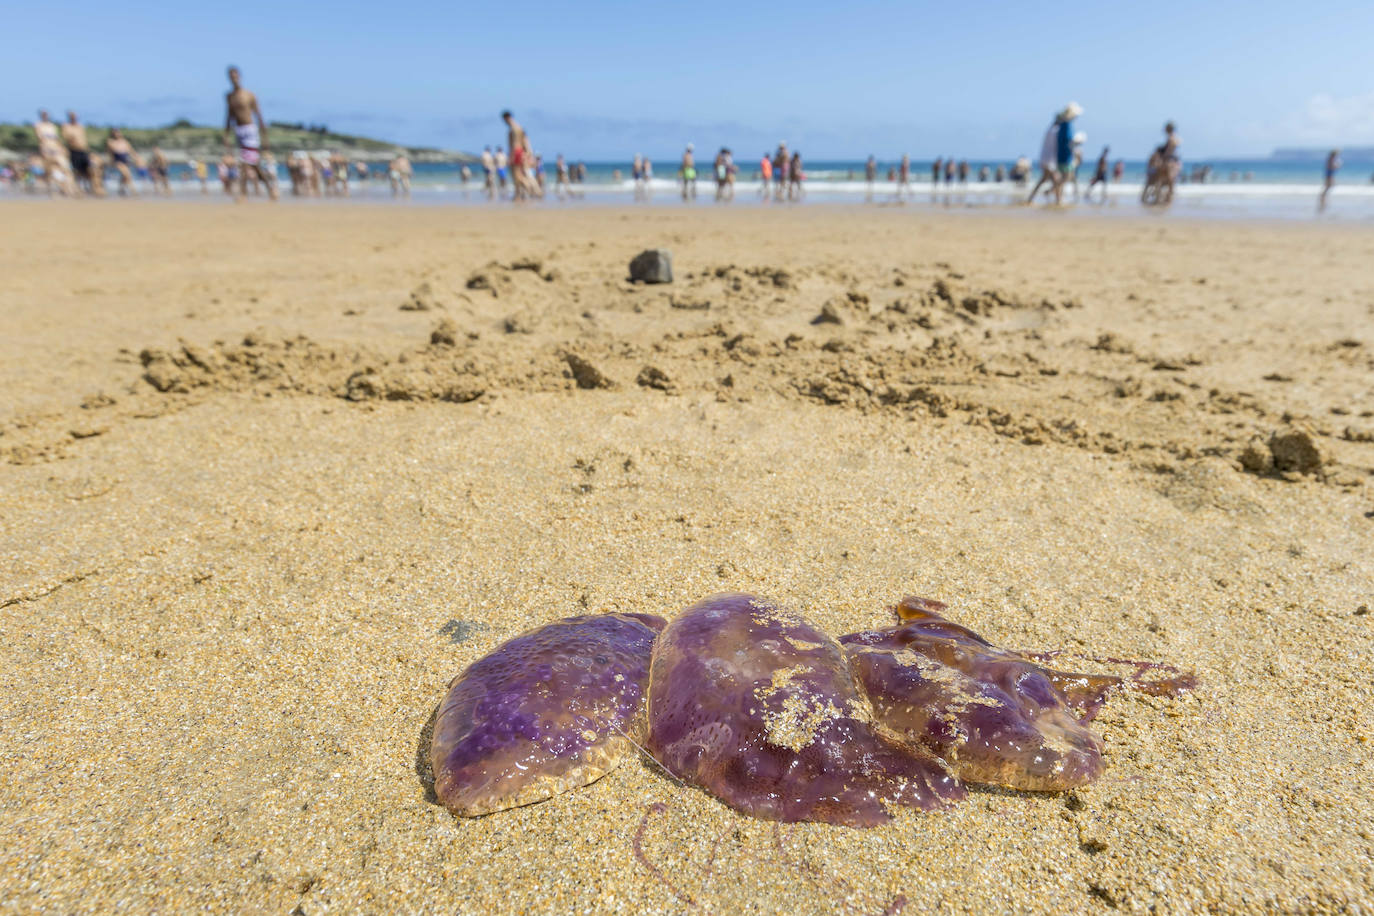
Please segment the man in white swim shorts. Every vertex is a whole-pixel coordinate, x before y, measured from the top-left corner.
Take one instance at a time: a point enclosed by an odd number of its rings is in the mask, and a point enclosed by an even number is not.
[[[227,110],[225,132],[226,147],[235,142],[238,149],[239,170],[239,190],[235,200],[241,200],[246,196],[250,173],[265,184],[272,200],[277,200],[276,176],[274,172],[270,175],[263,163],[262,154],[267,148],[267,129],[255,95],[241,85],[241,75],[237,67],[231,66],[227,72],[233,89],[226,95]]]

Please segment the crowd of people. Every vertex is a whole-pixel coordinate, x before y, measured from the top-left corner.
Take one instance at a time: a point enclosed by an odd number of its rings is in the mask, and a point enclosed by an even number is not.
[[[157,194],[171,195],[171,162],[156,144],[144,156],[119,128],[111,128],[98,150],[74,110],[60,126],[42,109],[33,125],[37,151],[21,161],[0,166],[0,180],[51,194],[104,197],[111,181],[120,195],[137,196],[140,182]],[[255,94],[243,86],[239,69],[230,66],[224,132],[226,151],[217,163],[217,175],[225,193],[239,200],[254,194],[278,198],[278,166],[268,144],[268,127]],[[1090,201],[1100,185],[1099,201],[1107,201],[1109,184],[1124,179],[1124,160],[1110,161],[1110,147],[1103,146],[1085,190],[1080,191],[1079,176],[1087,137],[1076,125],[1084,110],[1074,101],[1055,113],[1042,139],[1039,163],[1040,175],[1024,202],[1033,203],[1041,195],[1058,207],[1071,200]],[[544,157],[533,149],[528,131],[506,110],[499,115],[506,128],[506,145],[484,148],[480,158],[485,196],[526,202],[547,196]],[[337,150],[324,153],[297,150],[286,159],[285,168],[293,197],[349,196],[351,182],[369,182],[377,173],[366,161],[351,161]],[[1170,204],[1179,183],[1211,181],[1211,167],[1203,164],[1184,174],[1177,129],[1171,121],[1164,126],[1164,140],[1149,153],[1140,201],[1150,207]],[[796,202],[804,198],[806,176],[801,153],[780,142],[775,151],[761,154],[756,175],[761,200]],[[554,159],[553,193],[559,200],[578,195],[588,176],[586,163],[569,163],[560,152]],[[716,202],[733,201],[739,168],[729,147],[720,147],[711,165]],[[939,156],[930,167],[930,188],[967,185],[975,171],[967,159]],[[1031,160],[1023,155],[1011,165],[978,165],[976,181],[1027,185],[1034,169]],[[376,171],[384,171],[394,197],[409,197],[414,168],[405,152],[399,152]],[[694,144],[687,143],[676,174],[683,202],[697,198],[698,172]],[[646,156],[636,153],[630,168],[635,200],[647,200],[652,192],[654,163]],[[904,153],[886,172],[897,201],[912,193],[912,160]],[[1318,210],[1324,209],[1342,164],[1340,150],[1332,150],[1326,159]],[[208,194],[208,162],[191,158],[181,176]],[[868,199],[872,201],[878,179],[878,161],[870,154],[863,169]],[[465,163],[459,171],[465,189],[473,173]],[[613,171],[612,183],[620,184],[621,171]]]
[[[505,110],[500,116],[507,129],[507,146],[485,147],[480,157],[480,164],[483,171],[483,191],[489,199],[509,197],[517,202],[543,198],[548,187],[543,156],[534,151],[527,131],[514,117],[511,111]],[[569,163],[560,152],[554,162],[554,194],[559,200],[578,194],[574,186],[583,184],[588,176],[585,163]],[[465,188],[470,180],[470,170],[464,165],[460,170],[461,182]]]
[[[101,149],[94,148],[76,112],[69,110],[66,123],[59,125],[52,121],[47,110],[40,110],[33,127],[38,150],[27,158],[0,168],[0,179],[30,190],[71,197],[105,197],[109,181],[116,181],[116,191],[123,196],[138,196],[138,185],[144,184],[156,194],[170,195],[172,166],[168,156],[155,144],[145,157],[118,126],[110,128]],[[256,96],[242,85],[240,70],[231,66],[227,72],[231,87],[225,98],[226,117],[223,140],[228,148],[216,164],[217,176],[226,194],[239,199],[255,193],[278,198],[278,165],[268,145],[268,129]],[[366,182],[373,174],[366,161],[349,162],[338,150],[325,154],[296,151],[287,158],[286,169],[293,196],[348,196],[351,179]],[[413,168],[407,156],[400,152],[385,165],[393,196],[409,196]],[[202,194],[209,194],[209,164],[203,159],[189,158],[181,177],[198,184]]]
[[[116,179],[120,195],[137,195],[135,179],[146,181],[155,193],[171,194],[169,157],[155,145],[146,157],[137,152],[119,128],[111,128],[101,150],[94,148],[88,137],[86,128],[74,110],[67,113],[67,121],[60,126],[51,120],[48,110],[40,110],[33,127],[38,149],[26,159],[5,167],[5,179],[21,185],[68,196],[90,195],[100,197],[106,194],[107,177]]]

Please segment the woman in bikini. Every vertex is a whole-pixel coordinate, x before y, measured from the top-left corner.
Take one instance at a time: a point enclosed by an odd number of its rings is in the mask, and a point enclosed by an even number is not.
[[[132,196],[138,196],[133,186],[133,176],[131,170],[133,159],[133,148],[119,128],[112,128],[106,142],[106,151],[110,156],[119,175],[120,180],[119,189],[120,193]]]

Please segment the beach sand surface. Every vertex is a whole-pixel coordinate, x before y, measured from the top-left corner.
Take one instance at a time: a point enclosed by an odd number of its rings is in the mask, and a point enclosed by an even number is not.
[[[1335,912],[1374,908],[1374,272],[1374,232],[1361,228],[845,208],[505,210],[107,201],[5,204],[0,228],[0,802],[0,909],[13,912],[879,913],[910,912]],[[1165,662],[1197,673],[1199,689],[1175,699],[1119,694],[1097,719],[1107,766],[1098,783],[1063,795],[975,790],[962,805],[865,830],[752,821],[635,757],[595,784],[536,805],[465,821],[434,803],[426,761],[430,721],[450,679],[522,629],[570,614],[625,611],[666,615],[717,591],[756,591],[800,609],[833,634],[885,624],[904,593],[948,601],[951,617],[1008,648],[1060,649],[1083,670],[1130,672],[1109,657]],[[625,265],[643,247],[671,248],[678,278],[670,286],[631,285]]]

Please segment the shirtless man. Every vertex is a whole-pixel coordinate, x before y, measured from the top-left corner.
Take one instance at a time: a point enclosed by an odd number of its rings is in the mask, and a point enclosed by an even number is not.
[[[694,147],[693,143],[688,143],[685,149],[680,162],[679,176],[682,183],[682,200],[687,201],[690,197],[693,201],[696,197],[697,177],[694,156]]]
[[[341,196],[349,196],[349,167],[347,159],[340,151],[333,151],[330,155],[330,162],[335,188],[335,193]]]
[[[484,172],[484,189],[489,199],[494,196],[496,185],[495,176],[496,170],[495,159],[490,146],[486,146],[483,151],[481,158],[482,167]]]
[[[534,195],[535,191],[531,186],[528,168],[533,163],[528,160],[529,141],[525,129],[514,119],[511,111],[505,109],[500,116],[508,127],[508,140],[507,147],[510,151],[510,168],[515,200],[520,200]]]
[[[570,183],[570,179],[568,166],[562,153],[558,153],[555,160],[555,171],[556,175],[555,184],[556,197],[561,201],[569,191]]]
[[[61,137],[67,148],[73,182],[78,192],[84,190],[97,196],[103,195],[103,189],[94,185],[92,181],[89,146],[84,125],[80,123],[75,111],[68,111],[68,122],[61,127]]]
[[[402,196],[409,199],[412,170],[412,166],[407,156],[401,152],[390,162],[389,175],[393,197]]]
[[[149,174],[154,193],[161,193],[169,197],[172,193],[169,180],[169,162],[166,156],[160,148],[155,146],[152,152],[149,164]]]
[[[775,191],[775,199],[782,200],[787,188],[791,159],[785,142],[780,142],[773,159],[773,175]]]
[[[258,181],[266,185],[272,201],[278,199],[275,181],[266,174],[262,164],[262,152],[267,149],[267,129],[256,96],[250,91],[242,87],[238,67],[230,66],[227,73],[233,89],[226,95],[225,145],[230,147],[231,139],[237,142],[239,163],[239,193],[235,200],[241,200],[246,196],[250,171]]]

